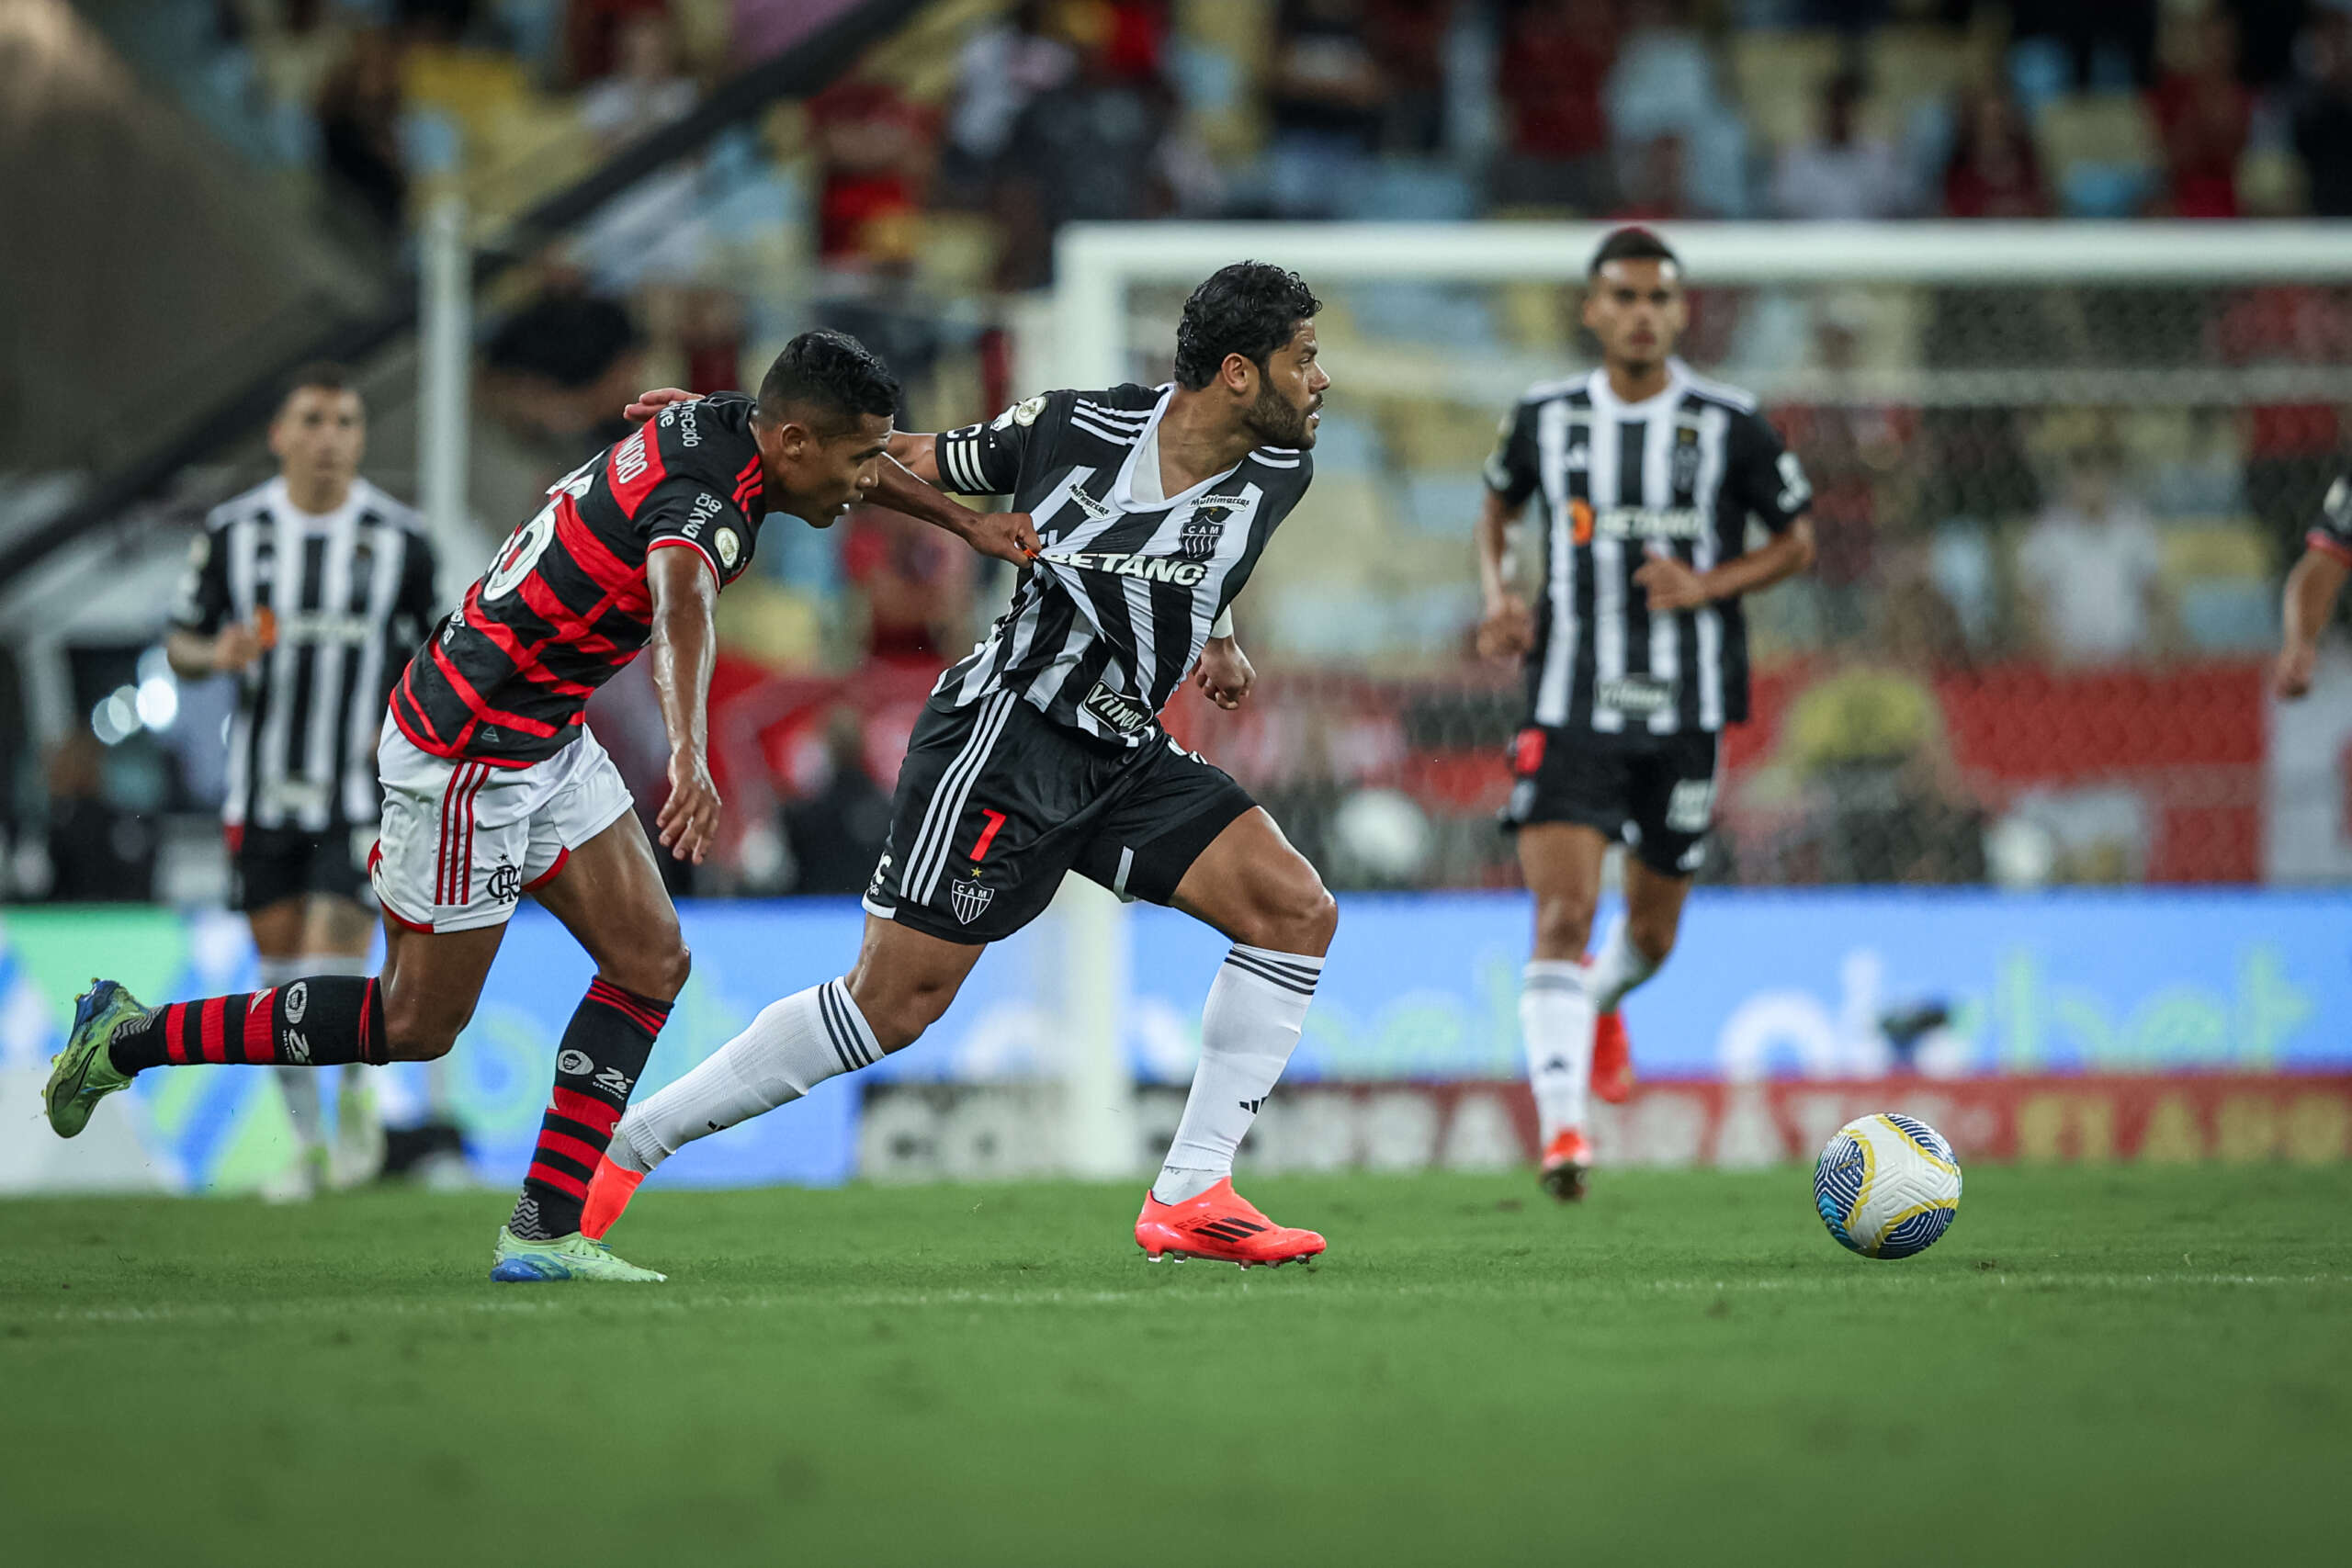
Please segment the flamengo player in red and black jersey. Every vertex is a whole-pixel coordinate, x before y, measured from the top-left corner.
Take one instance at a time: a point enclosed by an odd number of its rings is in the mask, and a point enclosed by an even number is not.
[[[468,1022],[516,901],[527,891],[568,927],[599,968],[561,1041],[551,1105],[513,1216],[498,1235],[493,1280],[659,1280],[578,1234],[586,1187],[689,968],[677,919],[618,771],[582,724],[587,698],[648,646],[672,755],[659,840],[674,857],[701,862],[713,839],[721,806],[707,765],[706,716],[717,593],[748,565],[763,518],[780,510],[825,527],[875,487],[899,393],[881,362],[845,335],[815,332],[793,340],[768,372],[756,400],[730,393],[673,409],[560,481],[416,654],[393,694],[377,757],[384,807],[372,877],[385,917],[389,953],[381,979],[313,976],[259,992],[144,1009],[113,981],[99,981],[78,1003],[74,1032],[48,1084],[48,1115],[61,1135],[78,1134],[97,1100],[148,1067],[209,1062],[315,1066],[441,1057]],[[933,510],[933,517],[986,552],[1018,561],[1035,538],[1023,519]]]

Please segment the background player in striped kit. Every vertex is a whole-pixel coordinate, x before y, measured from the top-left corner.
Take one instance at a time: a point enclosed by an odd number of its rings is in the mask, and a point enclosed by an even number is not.
[[[1581,318],[1600,345],[1602,367],[1586,377],[1535,386],[1504,421],[1476,536],[1486,608],[1477,640],[1487,656],[1525,655],[1530,712],[1512,749],[1515,781],[1506,816],[1535,906],[1534,954],[1525,973],[1521,1016],[1544,1142],[1543,1181],[1560,1199],[1580,1197],[1593,1156],[1584,1130],[1589,1088],[1622,1100],[1632,1079],[1617,1004],[1667,959],[1713,815],[1719,730],[1747,716],[1747,661],[1740,597],[1808,568],[1815,555],[1804,473],[1746,393],[1694,377],[1672,354],[1688,317],[1680,266],[1671,249],[1648,231],[1622,228],[1592,257]],[[1548,517],[1544,592],[1534,613],[1508,585],[1508,533],[1525,503],[1541,491]],[[1628,912],[1590,963],[1584,958],[1611,841],[1626,843],[1623,879]],[[1750,518],[1764,525],[1768,542],[1745,548]]]
[[[2313,678],[2321,633],[2332,617],[2344,583],[2352,573],[2352,472],[2337,477],[2324,497],[2319,516],[2306,534],[2306,548],[2290,573],[2282,594],[2282,646],[2273,673],[2273,691],[2281,699],[2297,700],[2308,694]]]
[[[356,475],[366,446],[366,409],[346,371],[320,363],[297,373],[268,431],[277,477],[216,507],[192,546],[165,646],[173,671],[187,679],[230,672],[240,676],[222,817],[235,873],[235,903],[249,919],[265,989],[310,975],[365,976],[377,917],[365,867],[380,808],[373,753],[390,682],[435,618],[435,556],[415,513]],[[331,1177],[342,1186],[371,1178],[382,1158],[382,1134],[362,1066],[343,1071]],[[302,1153],[283,1196],[308,1196],[330,1175],[316,1075],[298,1066],[277,1074]]]
[[[1305,492],[1324,389],[1313,320],[1320,306],[1300,278],[1277,267],[1241,262],[1195,289],[1180,325],[1173,386],[1050,393],[1021,403],[988,423],[893,443],[909,471],[885,479],[877,498],[899,510],[945,523],[956,506],[929,487],[1011,496],[1034,523],[1042,547],[986,640],[941,680],[916,727],[897,786],[890,841],[868,889],[863,948],[849,974],[771,1005],[734,1041],[629,1114],[598,1170],[583,1227],[601,1235],[647,1172],[684,1145],[802,1096],[816,1083],[910,1045],[945,1010],[985,947],[1035,919],[1072,869],[1119,894],[1185,909],[1233,940],[1204,1010],[1201,1060],[1175,1140],[1134,1229],[1147,1254],[1277,1265],[1322,1252],[1320,1235],[1274,1224],[1232,1190],[1232,1157],[1296,1044],[1338,916],[1316,871],[1233,779],[1170,739],[1157,715],[1191,673],[1227,709],[1247,697],[1254,674],[1232,637],[1228,611],[1275,528]],[[683,394],[669,389],[631,408],[633,417]]]
[[[385,812],[372,876],[384,911],[388,954],[382,981],[311,976],[260,991],[144,1009],[110,979],[80,998],[68,1046],[55,1060],[46,1096],[49,1119],[61,1136],[78,1134],[97,1101],[148,1068],[211,1061],[312,1066],[442,1056],[468,1021],[517,901],[529,892],[581,942],[598,969],[560,1042],[550,1103],[514,1212],[494,1243],[494,1280],[659,1280],[579,1234],[586,1186],[689,970],[676,914],[617,770],[584,726],[586,702],[605,681],[648,649],[671,754],[668,795],[656,818],[662,846],[700,863],[716,831],[720,804],[707,767],[706,701],[713,663],[716,598],[748,568],[763,518],[782,511],[825,527],[871,488],[900,394],[888,370],[854,339],[821,331],[793,339],[768,371],[757,400],[730,393],[673,410],[560,480],[407,664],[377,747]],[[1026,525],[955,509],[959,532],[1007,559],[1022,559]]]

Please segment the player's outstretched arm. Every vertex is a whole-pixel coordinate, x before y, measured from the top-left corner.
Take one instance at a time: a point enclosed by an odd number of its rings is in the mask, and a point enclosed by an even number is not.
[[[708,767],[707,698],[715,656],[714,616],[718,587],[716,576],[700,548],[662,547],[650,551],[646,571],[653,604],[653,631],[650,649],[652,677],[671,749],[668,774],[670,792],[656,818],[660,843],[676,858],[700,864],[716,839],[721,803]]]
[[[2352,570],[2352,560],[2314,545],[2308,547],[2289,575],[2282,596],[2283,641],[2273,676],[2274,692],[2280,699],[2294,700],[2306,694],[2312,684],[2320,635],[2332,615],[2341,589]]]
[[[935,436],[901,434],[892,436],[889,448],[877,466],[876,485],[865,494],[867,502],[926,522],[961,538],[978,553],[1021,566],[1034,558],[1040,546],[1032,519],[1026,513],[980,513],[954,500],[938,489]]]
[[[1815,557],[1815,537],[1809,516],[1800,516],[1759,549],[1750,550],[1702,574],[1672,556],[1654,552],[1634,575],[1634,581],[1646,591],[1648,607],[1653,613],[1692,609],[1707,604],[1756,592],[1810,568]]]

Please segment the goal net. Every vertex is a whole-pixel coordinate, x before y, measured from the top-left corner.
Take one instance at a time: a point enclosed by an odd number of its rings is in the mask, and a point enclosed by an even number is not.
[[[1809,470],[1820,557],[1814,571],[1750,600],[1755,716],[1726,739],[1718,828],[1701,881],[1750,886],[2242,882],[2352,876],[2310,846],[2339,842],[2341,739],[2281,740],[2263,693],[2264,654],[2275,645],[2278,581],[2338,465],[2352,373],[2352,243],[2325,225],[1672,225],[1693,295],[1683,355],[1699,372],[1751,389]],[[1577,307],[1600,225],[1081,226],[1061,236],[1051,330],[1023,345],[1036,386],[1163,380],[1184,295],[1216,267],[1246,256],[1297,268],[1326,302],[1318,334],[1333,386],[1320,427],[1314,489],[1264,557],[1238,615],[1261,684],[1238,715],[1180,698],[1170,728],[1246,783],[1338,889],[1440,889],[1517,885],[1510,846],[1494,821],[1510,784],[1503,752],[1523,710],[1520,673],[1473,656],[1478,604],[1472,532],[1498,423],[1527,387],[1593,366]],[[1114,1150],[1132,1131],[1093,1122],[1129,1056],[1071,1034],[1090,1093],[1072,1097],[1072,1145]],[[1084,901],[1084,941],[1117,952],[1118,918]],[[1522,525],[1516,566],[1529,581],[1541,570],[1542,540]],[[1121,1033],[1114,998],[1072,1010]]]
[[[1674,225],[1693,295],[1683,355],[1698,371],[1753,390],[1811,474],[1820,558],[1814,572],[1751,601],[1758,714],[1727,745],[1723,827],[1706,879],[1747,884],[2247,881],[2313,872],[2270,856],[2259,661],[2276,637],[2278,583],[2335,470],[2352,378],[2352,243],[2330,226],[2138,224]],[[1458,226],[1107,226],[1070,230],[1060,242],[1052,353],[1057,385],[1163,379],[1183,296],[1202,276],[1242,256],[1295,266],[1327,302],[1318,332],[1334,384],[1319,434],[1315,488],[1264,558],[1239,617],[1265,685],[1244,716],[1177,715],[1185,734],[1254,788],[1337,884],[1458,887],[1513,881],[1509,845],[1492,828],[1506,780],[1498,758],[1521,707],[1518,674],[1470,656],[1477,604],[1471,530],[1498,419],[1531,383],[1582,372],[1595,361],[1576,317],[1585,265],[1605,226],[1498,222]],[[1521,571],[1540,570],[1541,541],[1522,527]]]

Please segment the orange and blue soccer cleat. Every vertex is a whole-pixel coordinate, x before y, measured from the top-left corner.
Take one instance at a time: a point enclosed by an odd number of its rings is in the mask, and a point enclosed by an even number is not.
[[[607,1155],[600,1157],[583,1201],[580,1233],[593,1240],[602,1240],[613,1224],[621,1216],[647,1173],[629,1170],[616,1164]]]
[[[1612,1010],[1600,1014],[1597,1020],[1589,1081],[1593,1094],[1606,1103],[1623,1104],[1629,1098],[1635,1078],[1631,1062],[1629,1038],[1620,1011]]]
[[[1326,1250],[1325,1237],[1312,1231],[1278,1226],[1235,1191],[1228,1177],[1193,1199],[1171,1204],[1163,1203],[1148,1192],[1135,1228],[1136,1241],[1153,1263],[1167,1258],[1231,1261],[1243,1268],[1312,1259]]]
[[[1580,1200],[1586,1191],[1586,1178],[1594,1162],[1592,1147],[1580,1131],[1568,1128],[1555,1134],[1543,1154],[1539,1181],[1555,1198],[1564,1202]]]

